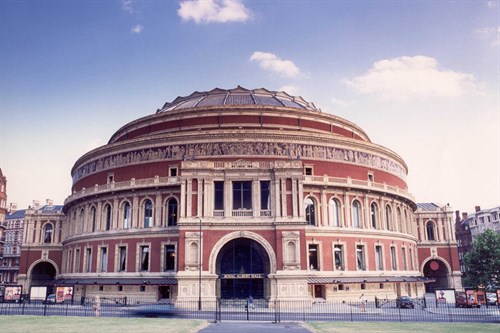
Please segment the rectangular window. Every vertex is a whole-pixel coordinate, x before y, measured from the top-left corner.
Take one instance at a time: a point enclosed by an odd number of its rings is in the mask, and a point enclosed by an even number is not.
[[[172,167],[170,168],[169,169],[169,176],[172,177],[176,177],[177,175],[177,167]]]
[[[396,251],[395,247],[391,247],[390,249],[391,255],[391,266],[392,270],[397,270],[396,252]]]
[[[108,174],[107,179],[107,184],[110,184],[114,182],[114,175],[115,174],[112,173]]]
[[[146,290],[146,286],[142,285],[141,287],[140,285],[140,292],[145,292]]]
[[[91,248],[87,248],[86,251],[86,267],[85,272],[91,272],[91,264],[92,254],[92,250]]]
[[[117,289],[119,292],[123,291],[123,286],[118,286]]]
[[[120,246],[119,249],[119,264],[118,271],[122,272],[126,271],[126,266],[127,248],[124,246]]]
[[[214,184],[214,210],[224,210],[224,182],[222,181],[215,181]]]
[[[362,245],[357,245],[356,248],[357,267],[358,270],[365,270],[364,246]]]
[[[309,244],[308,249],[309,257],[309,261],[310,269],[318,270],[319,269],[318,262],[318,256],[319,258],[318,249],[318,245],[314,244]]]
[[[107,256],[107,249],[106,247],[102,247],[101,250],[101,264],[100,271],[103,272],[107,272],[107,261],[108,263]]]
[[[334,245],[334,253],[335,269],[338,270],[344,270],[343,250],[343,245]]]
[[[263,210],[270,210],[270,181],[260,181],[260,193],[261,205],[260,209]]]
[[[383,257],[382,246],[376,246],[375,249],[375,256],[376,270],[383,270]]]
[[[242,209],[247,210],[252,210],[252,181],[234,181],[233,184],[233,210],[238,210]]]
[[[407,269],[407,261],[406,252],[406,248],[402,248],[402,258],[403,270],[406,271]]]
[[[176,255],[175,246],[176,245],[165,245],[165,271],[171,271],[175,270]]]
[[[305,170],[305,175],[308,176],[312,176],[313,174],[313,168],[311,167],[305,167],[304,172]]]
[[[140,270],[143,271],[148,271],[149,269],[149,246],[141,246],[140,249]]]

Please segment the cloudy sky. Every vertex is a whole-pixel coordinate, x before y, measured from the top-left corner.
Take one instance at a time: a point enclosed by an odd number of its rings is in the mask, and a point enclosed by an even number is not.
[[[500,1],[398,1],[384,0],[334,1],[289,0],[275,1],[249,0],[160,1],[156,0],[48,1],[2,0],[0,7],[0,166],[8,180],[8,200],[25,209],[35,199],[44,202],[48,197],[61,204],[71,191],[70,170],[77,158],[91,149],[104,144],[119,127],[136,118],[152,114],[166,102],[193,92],[210,90],[216,87],[230,89],[240,85],[249,89],[284,90],[312,102],[324,112],[336,114],[361,126],[374,142],[388,147],[403,157],[409,166],[408,184],[418,202],[448,203],[456,209],[471,212],[476,204],[487,209],[500,204],[500,118],[499,53]]]

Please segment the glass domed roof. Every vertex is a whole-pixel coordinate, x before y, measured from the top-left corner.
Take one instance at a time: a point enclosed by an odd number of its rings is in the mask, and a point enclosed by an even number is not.
[[[251,90],[239,86],[236,88],[228,90],[217,88],[207,92],[195,92],[188,96],[184,97],[179,96],[174,101],[165,103],[163,107],[156,112],[158,113],[175,110],[194,108],[207,108],[212,107],[253,105],[262,106],[281,107],[294,108],[315,111],[320,111],[314,104],[306,101],[301,97],[295,97],[290,95],[285,92],[280,92],[270,91],[264,88]]]

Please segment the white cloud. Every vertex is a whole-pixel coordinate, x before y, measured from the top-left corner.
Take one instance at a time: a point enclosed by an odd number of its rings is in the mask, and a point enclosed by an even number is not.
[[[491,46],[496,46],[500,45],[500,27],[493,28],[489,27],[491,28],[486,28],[478,29],[474,30],[474,33],[482,39],[491,41]]]
[[[177,12],[183,21],[193,20],[196,24],[203,23],[210,23],[243,22],[249,19],[251,12],[241,2],[241,0],[187,0],[180,3],[180,7]]]
[[[401,57],[377,61],[373,65],[364,75],[349,79],[345,79],[344,83],[361,93],[366,94],[381,100],[393,100],[405,102],[414,99],[424,99],[434,97],[442,97],[449,98],[462,96],[471,93],[477,93],[476,82],[473,75],[449,70],[439,69],[437,60],[433,58],[424,56],[415,56],[413,57]]]
[[[299,87],[298,87],[294,85],[284,85],[277,90],[282,91],[283,91],[290,95],[294,96],[298,96],[300,91]]]
[[[143,31],[144,27],[141,25],[139,24],[137,25],[131,29],[131,33],[134,33],[139,34]]]
[[[250,61],[256,61],[261,68],[274,72],[286,77],[297,77],[300,73],[299,69],[292,61],[280,59],[279,57],[274,54],[265,52],[256,51],[250,56]]]
[[[133,7],[132,0],[122,0],[122,6],[123,10],[127,11],[128,13],[132,14],[134,10],[133,11]]]
[[[331,100],[331,101],[333,104],[342,108],[345,108],[351,105],[352,103],[348,101],[343,100],[332,97]]]

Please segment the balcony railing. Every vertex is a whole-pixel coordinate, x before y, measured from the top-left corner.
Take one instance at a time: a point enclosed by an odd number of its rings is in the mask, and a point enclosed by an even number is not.
[[[304,183],[310,185],[318,184],[325,185],[337,186],[342,187],[352,187],[365,189],[381,191],[387,193],[394,194],[405,197],[415,202],[414,196],[405,189],[400,188],[395,186],[388,185],[385,183],[378,183],[366,180],[359,180],[348,178],[331,177],[325,176],[304,176]]]
[[[253,216],[253,210],[233,210],[232,212],[232,216],[235,217],[249,217]]]

